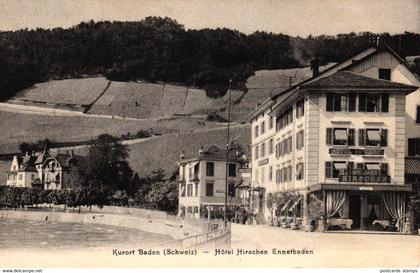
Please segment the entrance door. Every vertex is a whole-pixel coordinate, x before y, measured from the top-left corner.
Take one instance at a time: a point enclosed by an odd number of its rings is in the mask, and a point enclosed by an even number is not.
[[[351,228],[354,229],[359,229],[360,227],[361,207],[361,202],[360,195],[356,194],[350,194],[349,197],[349,218],[352,219],[353,223]]]

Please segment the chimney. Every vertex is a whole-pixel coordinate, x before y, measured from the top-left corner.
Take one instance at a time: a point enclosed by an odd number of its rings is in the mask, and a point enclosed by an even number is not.
[[[201,146],[198,152],[199,154],[199,156],[203,156],[204,154],[203,146]]]
[[[184,151],[181,151],[180,155],[180,159],[183,160],[185,158],[185,154]]]
[[[320,60],[318,58],[314,58],[316,59],[311,60],[310,65],[311,65],[311,69],[313,72],[313,77],[315,77],[319,75],[319,68]]]

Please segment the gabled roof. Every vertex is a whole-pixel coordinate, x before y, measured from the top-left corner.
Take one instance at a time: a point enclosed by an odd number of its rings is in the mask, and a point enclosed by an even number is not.
[[[50,157],[50,155],[47,150],[46,148],[43,152],[39,153],[35,162],[35,164],[42,164],[47,157]]]
[[[281,92],[275,95],[268,99],[261,105],[249,114],[246,118],[247,121],[251,121],[254,117],[262,113],[267,109],[271,107],[277,108],[281,105],[285,105],[286,100],[291,102],[291,98],[295,98],[298,94],[293,94],[296,92],[302,93],[300,88],[304,85],[320,79],[324,77],[330,73],[335,70],[340,71],[348,69],[357,64],[381,52],[386,51],[390,52],[393,56],[397,58],[409,71],[413,73],[416,78],[420,80],[420,76],[416,74],[411,66],[402,58],[389,47],[384,47],[380,49],[375,46],[371,45],[357,55],[360,59],[354,60],[355,56],[348,59],[340,63],[334,65],[321,72],[317,75],[292,86],[288,89]],[[352,62],[348,65],[344,66],[340,68],[343,64],[350,61]]]
[[[372,78],[358,74],[348,71],[339,71],[329,76],[324,77],[308,83],[302,85],[301,88],[308,89],[360,89],[399,89],[410,90],[415,91],[418,87],[411,85],[404,84],[385,80]]]
[[[22,162],[20,165],[19,171],[37,171],[35,167],[36,156],[23,156],[25,157],[21,158]]]

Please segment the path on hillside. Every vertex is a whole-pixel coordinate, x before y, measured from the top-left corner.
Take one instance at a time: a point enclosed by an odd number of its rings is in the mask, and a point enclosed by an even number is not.
[[[138,118],[124,117],[112,115],[96,114],[88,114],[81,112],[59,109],[40,107],[34,106],[22,105],[7,103],[0,103],[0,111],[11,112],[15,113],[28,114],[44,115],[51,116],[59,116],[80,117],[95,118],[116,119],[120,120],[143,121],[157,121],[164,120],[170,118],[141,118],[143,119]]]
[[[226,125],[222,127],[211,128],[207,129],[202,129],[191,131],[187,133],[171,133],[158,136],[154,136],[146,138],[139,138],[128,140],[124,140],[120,142],[121,144],[126,145],[131,145],[133,144],[145,142],[153,139],[157,139],[170,136],[174,136],[185,135],[193,133],[198,133],[214,131],[222,130],[226,130]],[[65,146],[66,147],[51,148],[50,150],[54,151],[55,152],[61,150],[71,150],[87,148],[91,146],[91,144],[84,144],[86,145]],[[232,129],[237,128],[242,128],[244,129],[249,125],[245,124],[241,124],[233,123],[235,124],[231,124],[230,128]]]

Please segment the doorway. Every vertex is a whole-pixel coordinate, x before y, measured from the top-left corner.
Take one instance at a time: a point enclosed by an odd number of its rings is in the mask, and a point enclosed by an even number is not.
[[[349,218],[352,219],[353,223],[351,227],[353,229],[358,229],[360,228],[361,208],[361,196],[358,194],[350,194],[349,197]]]

